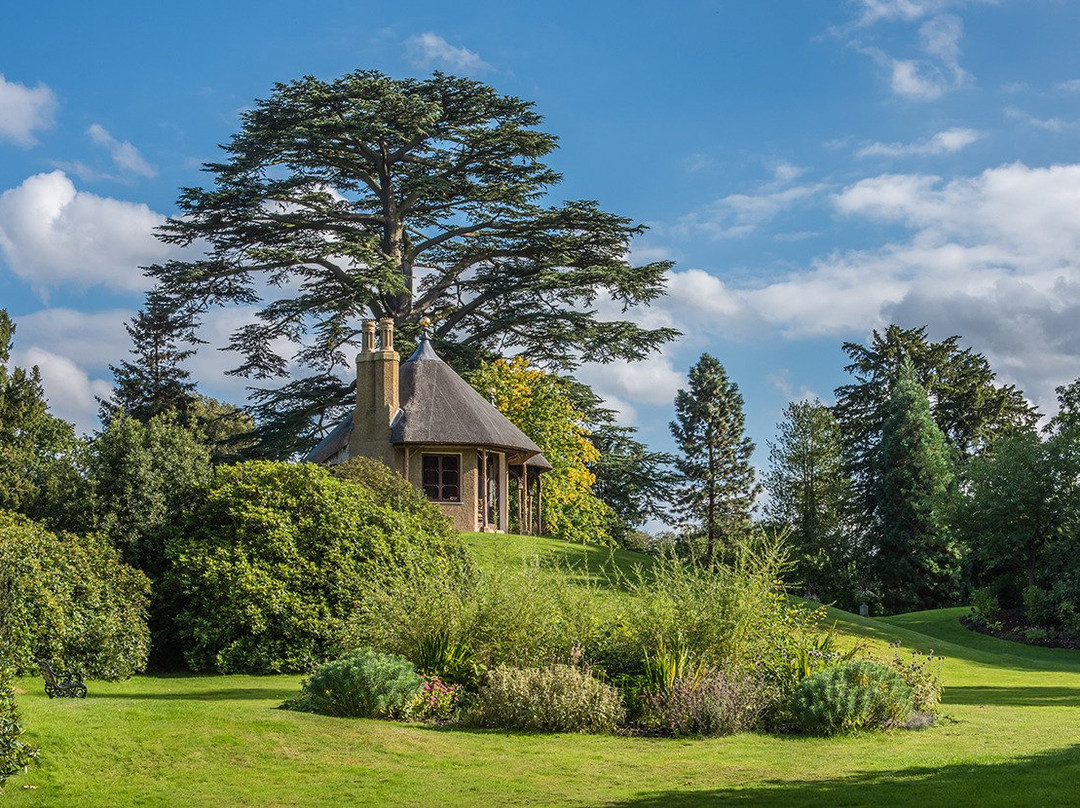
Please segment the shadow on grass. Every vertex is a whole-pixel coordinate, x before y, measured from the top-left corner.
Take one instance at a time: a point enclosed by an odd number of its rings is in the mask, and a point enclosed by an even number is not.
[[[977,805],[982,806],[1077,805],[1076,781],[1080,775],[1080,745],[996,764],[961,764],[937,768],[915,767],[894,771],[875,772],[816,781],[796,780],[773,780],[752,787],[695,790],[690,788],[649,792],[632,799],[607,804],[624,808],[688,808],[692,806],[733,805],[759,806],[794,805],[804,808],[815,806],[838,806]]]
[[[958,704],[1000,706],[1080,706],[1080,688],[1070,687],[1039,687],[947,686],[945,692],[945,701],[949,704]]]
[[[87,698],[111,698],[123,700],[166,700],[189,701],[236,701],[243,700],[256,701],[271,700],[279,702],[297,695],[299,688],[237,688],[200,691],[192,691],[168,692],[170,691],[105,694],[90,694]]]

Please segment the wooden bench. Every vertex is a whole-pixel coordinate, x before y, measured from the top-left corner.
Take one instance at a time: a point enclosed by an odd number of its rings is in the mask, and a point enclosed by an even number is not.
[[[45,692],[51,698],[57,697],[80,698],[85,698],[87,694],[87,689],[81,674],[75,671],[54,669],[46,659],[36,659],[45,683]]]

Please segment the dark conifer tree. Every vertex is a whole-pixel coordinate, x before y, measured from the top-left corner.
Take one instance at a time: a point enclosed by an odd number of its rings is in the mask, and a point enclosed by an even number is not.
[[[190,308],[178,306],[157,289],[147,293],[144,307],[125,327],[133,345],[130,351],[136,361],[124,361],[119,365],[109,365],[115,379],[113,396],[101,403],[100,416],[106,427],[118,410],[144,423],[148,423],[154,416],[169,412],[174,413],[182,420],[186,420],[196,396],[195,387],[182,363],[195,353],[194,348],[184,346],[198,341],[194,334],[194,319]]]
[[[755,446],[744,433],[743,400],[736,384],[729,380],[721,362],[705,353],[690,370],[688,390],[678,390],[675,401],[676,420],[669,425],[681,453],[674,461],[682,479],[674,498],[678,512],[700,528],[705,541],[705,564],[713,564],[733,538],[749,528],[755,499],[760,489],[755,480],[755,472],[749,461]]]
[[[904,361],[886,409],[880,445],[875,454],[875,484],[873,489],[877,544],[874,566],[882,591],[883,605],[889,613],[941,607],[953,603],[961,591],[961,550],[950,524],[956,493],[956,486],[950,447],[932,415],[926,391],[919,382],[913,363]]]

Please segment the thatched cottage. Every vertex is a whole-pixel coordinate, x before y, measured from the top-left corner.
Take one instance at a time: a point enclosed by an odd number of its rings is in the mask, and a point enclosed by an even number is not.
[[[357,399],[353,417],[336,426],[304,459],[319,463],[339,463],[358,456],[377,458],[399,472],[451,518],[456,529],[464,531],[507,531],[511,499],[517,500],[518,530],[527,533],[540,533],[541,473],[551,469],[537,445],[478,393],[439,357],[424,334],[415,351],[403,364],[393,346],[393,320],[382,319],[376,345],[376,321],[363,322],[361,350],[357,357]]]

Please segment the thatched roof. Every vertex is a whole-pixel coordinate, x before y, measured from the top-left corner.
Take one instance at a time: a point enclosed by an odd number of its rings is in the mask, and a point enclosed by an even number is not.
[[[422,338],[417,349],[399,368],[400,409],[391,424],[390,442],[395,445],[458,445],[498,449],[527,456],[530,467],[545,471],[552,467],[542,456],[539,447],[492,405],[479,394],[439,357],[426,338]],[[348,445],[354,421],[350,417],[334,428],[304,459],[316,463],[327,461]]]
[[[539,454],[539,447],[492,405],[479,394],[438,356],[426,338],[422,338],[418,348],[400,368],[400,392],[401,410],[391,425],[391,443],[398,445],[437,444],[479,446],[508,450],[529,455]]]

